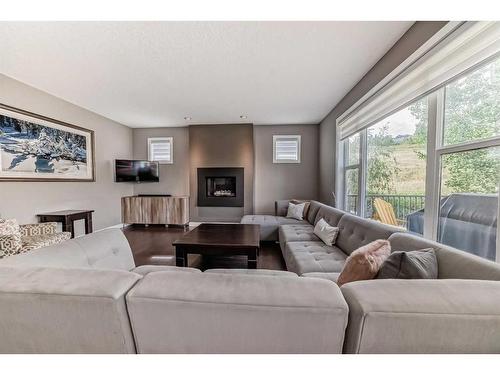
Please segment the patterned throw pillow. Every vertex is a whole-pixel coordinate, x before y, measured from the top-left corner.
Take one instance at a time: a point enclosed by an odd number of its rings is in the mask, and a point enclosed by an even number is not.
[[[0,219],[0,259],[9,256],[17,254],[21,250],[22,244],[20,232],[19,225],[15,219]]]
[[[47,223],[27,224],[20,225],[20,231],[22,236],[34,236],[54,234],[57,232],[57,222],[45,222]]]
[[[16,219],[0,219],[0,236],[3,235],[13,235],[20,234],[20,228],[18,223]]]
[[[22,243],[20,235],[0,235],[0,259],[17,254],[21,251],[22,247]]]

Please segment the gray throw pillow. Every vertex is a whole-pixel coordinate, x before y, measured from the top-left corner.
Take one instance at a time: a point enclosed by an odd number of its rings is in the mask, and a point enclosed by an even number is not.
[[[392,253],[386,260],[381,267],[376,278],[381,279],[437,279],[438,275],[438,264],[434,249],[431,248],[406,252],[399,251]]]

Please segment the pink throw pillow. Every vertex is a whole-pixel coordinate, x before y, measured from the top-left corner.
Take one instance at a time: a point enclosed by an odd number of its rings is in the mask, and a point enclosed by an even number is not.
[[[352,252],[348,258],[347,258],[343,268],[337,280],[339,286],[350,282],[362,280],[369,280],[374,278],[377,274],[380,268],[391,252],[391,247],[389,241],[385,240],[376,240]]]

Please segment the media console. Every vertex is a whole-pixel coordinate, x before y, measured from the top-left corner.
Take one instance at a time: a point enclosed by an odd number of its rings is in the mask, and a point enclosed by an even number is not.
[[[182,225],[185,226],[189,224],[189,197],[183,196],[151,195],[146,196],[134,196],[122,197],[121,203],[122,211],[122,222],[125,224],[146,224]]]

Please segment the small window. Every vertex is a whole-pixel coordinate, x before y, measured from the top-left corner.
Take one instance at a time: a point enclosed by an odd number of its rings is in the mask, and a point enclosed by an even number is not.
[[[273,135],[273,163],[301,163],[301,135]]]
[[[161,164],[173,164],[173,137],[163,137],[159,138],[148,138],[148,152],[150,161],[157,161]]]

